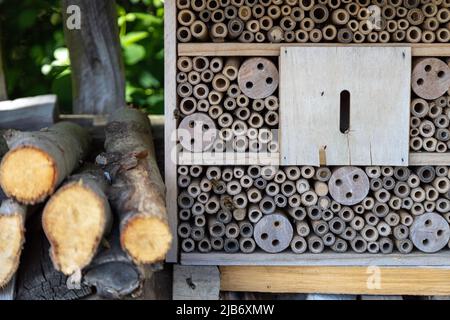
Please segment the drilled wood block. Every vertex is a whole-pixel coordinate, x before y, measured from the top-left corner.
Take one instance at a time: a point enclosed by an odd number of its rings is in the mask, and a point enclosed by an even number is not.
[[[404,166],[408,165],[409,138],[409,118],[411,63],[411,47],[339,47],[335,48],[317,47],[285,47],[281,49],[280,66],[280,114],[281,142],[280,149],[282,165],[393,165]]]

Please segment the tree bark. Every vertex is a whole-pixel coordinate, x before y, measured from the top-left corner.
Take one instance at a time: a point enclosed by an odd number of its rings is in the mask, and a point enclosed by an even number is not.
[[[41,226],[40,215],[36,215],[30,219],[30,223],[27,229],[27,239],[18,273],[17,282],[17,300],[73,300],[82,298],[92,294],[92,290],[88,287],[83,285],[80,290],[71,290],[67,288],[67,277],[63,274],[55,270],[51,261],[49,254],[49,244],[42,230]]]
[[[4,134],[9,150],[4,157],[0,166],[0,185],[6,195],[23,204],[31,205],[42,202],[55,191],[56,187],[73,171],[88,154],[91,139],[86,130],[75,124],[67,122],[61,122],[45,130],[33,132],[24,132],[9,130]]]
[[[1,203],[0,210],[0,288],[5,286],[10,281],[17,270],[19,264],[22,248],[25,241],[25,224],[27,212],[27,207],[23,206],[12,200],[6,200]]]
[[[136,264],[150,264],[163,260],[171,244],[172,237],[168,223],[165,202],[165,187],[156,162],[149,118],[139,111],[127,108],[116,111],[111,117],[106,129],[105,154],[100,155],[96,162],[103,166],[112,179],[112,185],[109,197],[113,208],[119,218],[120,224],[121,246]]]
[[[64,18],[65,37],[70,54],[71,63],[74,101],[73,108],[74,113],[81,114],[110,114],[115,110],[125,106],[125,80],[123,63],[117,23],[116,5],[114,0],[62,0],[62,7]],[[73,17],[68,7],[74,5],[79,7],[81,15],[81,29],[71,28],[67,22]]]
[[[108,186],[102,170],[93,166],[86,166],[79,173],[72,176],[67,181],[48,201],[44,209],[42,222],[45,233],[51,245],[50,255],[56,269],[69,276],[75,273],[81,273],[81,270],[90,264],[96,253],[102,240],[110,231],[112,223],[112,216],[110,206],[106,194]]]

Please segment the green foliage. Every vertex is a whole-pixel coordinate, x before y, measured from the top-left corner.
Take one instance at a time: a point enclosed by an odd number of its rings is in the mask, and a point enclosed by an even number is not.
[[[64,112],[70,112],[72,99],[69,54],[65,45],[60,4],[60,0],[0,0],[0,17],[2,21],[2,32],[7,83],[9,98],[15,98],[43,94],[54,93],[58,95],[60,106]],[[126,75],[126,95],[128,103],[141,107],[150,113],[159,114],[163,113],[163,76],[164,72],[163,49],[163,4],[161,0],[117,0],[118,22]]]

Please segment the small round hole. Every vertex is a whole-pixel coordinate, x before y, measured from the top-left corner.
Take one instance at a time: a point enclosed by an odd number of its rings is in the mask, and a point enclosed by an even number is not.
[[[266,83],[269,85],[271,85],[273,82],[273,78],[270,77],[266,79]]]
[[[267,240],[268,236],[268,234],[267,233],[263,233],[261,236],[262,241],[263,240]]]
[[[280,244],[279,240],[276,239],[272,241],[272,245],[274,246],[278,246]]]

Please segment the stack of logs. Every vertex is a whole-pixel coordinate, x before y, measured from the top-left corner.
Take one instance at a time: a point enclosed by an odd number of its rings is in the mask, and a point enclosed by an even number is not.
[[[450,147],[450,133],[449,129],[450,121],[450,59],[444,60],[437,58],[415,59],[412,78],[412,86],[415,96],[411,103],[411,111],[410,148],[414,151],[439,152],[447,152]]]
[[[450,2],[446,0],[328,0],[177,0],[178,22],[177,37],[179,42],[198,42],[207,41],[222,42],[228,40],[247,43],[256,42],[269,42],[273,43],[286,42],[333,42],[348,43],[379,42],[384,43],[391,42],[430,43],[437,42],[448,43],[450,39]]]
[[[241,152],[278,152],[278,138],[274,136],[272,129],[277,129],[279,122],[279,104],[277,94],[279,75],[277,67],[271,60],[263,58],[251,58],[244,61],[236,57],[223,58],[219,57],[210,58],[201,56],[196,58],[182,57],[178,58],[177,93],[180,98],[178,111],[180,116],[178,135],[179,140],[184,149],[193,152],[213,151],[218,152],[230,151]]]
[[[315,168],[310,166],[277,168],[272,166],[225,167],[178,166],[178,192],[179,220],[178,234],[182,240],[181,247],[184,252],[199,252],[224,251],[228,253],[251,253],[259,248],[265,252],[278,253],[288,249],[295,253],[320,253],[328,248],[337,253],[352,251],[358,253],[391,253],[395,251],[407,254],[416,248],[424,252],[436,252],[449,245],[450,233],[450,191],[449,168],[444,166],[437,167],[427,166],[410,168],[402,167],[358,167]]]
[[[109,297],[120,297],[131,293],[141,285],[143,278],[143,265],[157,263],[163,260],[170,246],[172,236],[169,230],[165,205],[165,188],[156,163],[150,123],[146,115],[137,110],[123,108],[113,114],[105,130],[105,152],[97,156],[96,164],[86,162],[91,151],[91,137],[87,130],[71,122],[61,122],[37,132],[5,131],[0,140],[0,184],[4,194],[0,200],[0,288],[7,284],[18,268],[23,244],[25,240],[25,222],[29,216],[42,208],[42,225],[50,245],[50,255],[55,269],[70,277],[69,285],[75,288],[84,285],[96,287],[99,294]]]

